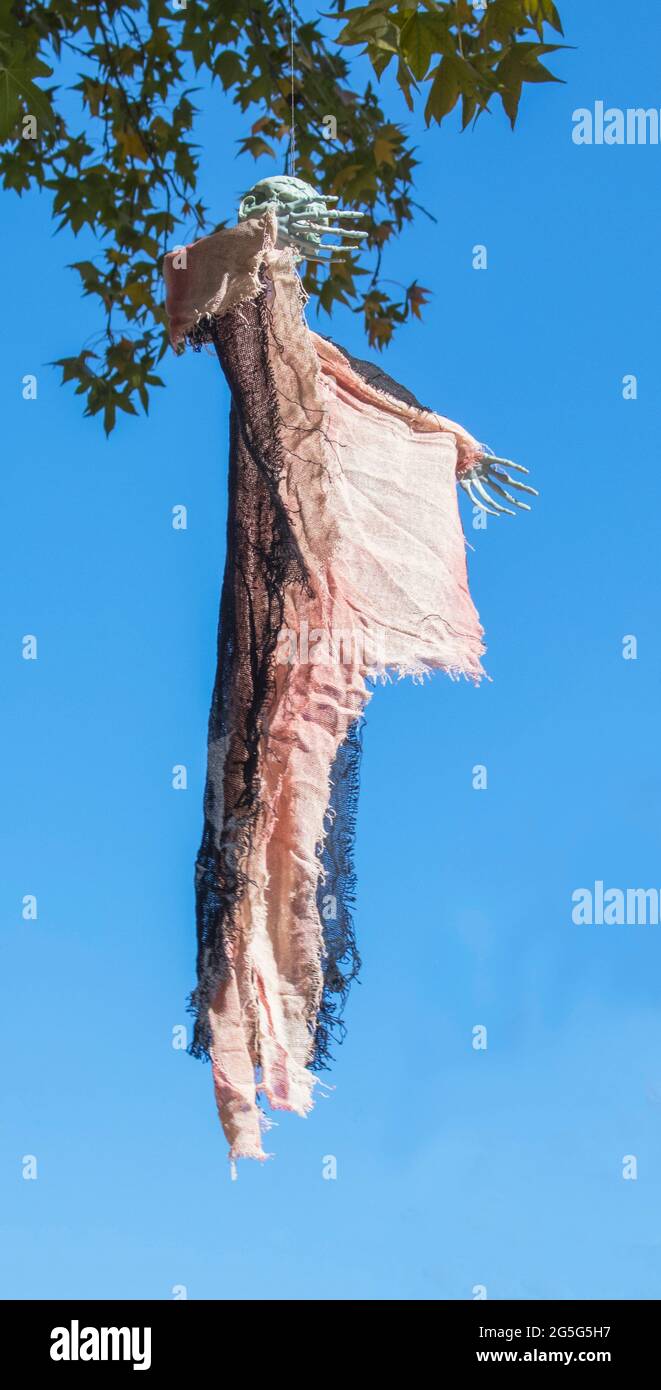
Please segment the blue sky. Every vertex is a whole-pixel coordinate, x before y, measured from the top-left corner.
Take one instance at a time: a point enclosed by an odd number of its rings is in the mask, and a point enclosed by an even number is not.
[[[657,7],[580,0],[561,6],[575,50],[555,59],[568,84],[528,89],[515,134],[499,111],[462,136],[453,120],[441,132],[414,125],[421,158],[417,196],[439,219],[418,218],[390,255],[387,274],[434,290],[424,322],[403,328],[383,364],[421,398],[530,470],[542,492],[532,514],[474,531],[467,508],[471,588],[487,632],[489,682],[477,690],[439,677],[422,688],[404,682],[377,692],[369,707],[358,830],[358,936],[364,964],[330,1080],[335,1088],[306,1121],[283,1115],[269,1138],[275,1162],[243,1165],[231,1182],[207,1069],[170,1045],[194,977],[193,859],[198,846],[226,506],[227,387],[207,355],[167,358],[149,419],[122,419],[109,443],[47,362],[76,351],[97,324],[66,263],[80,257],[82,245],[52,231],[46,198],[4,196],[4,339],[0,374],[4,430],[1,660],[4,714],[1,896],[4,1064],[0,1175],[3,1296],[168,1298],[183,1284],[190,1298],[465,1299],[481,1284],[492,1298],[661,1297],[661,927],[575,927],[571,893],[600,879],[612,887],[660,887],[661,800],[658,533],[658,308],[661,148],[574,146],[571,113],[600,99],[613,106],[661,106]],[[203,116],[205,202],[226,218],[253,177],[253,163],[233,157],[242,119],[215,93]],[[366,357],[359,319],[345,312],[322,329]],[[171,790],[172,764],[188,765],[188,791]],[[171,530],[171,507],[188,506],[188,531]],[[488,246],[488,271],[472,270],[472,246]],[[38,400],[22,400],[21,378],[36,372]],[[22,920],[22,897],[38,895],[38,921]],[[38,635],[38,661],[21,659],[21,639]],[[488,766],[488,790],[472,790],[472,767]],[[488,1050],[472,1050],[474,1025],[488,1027]],[[624,1155],[637,1156],[638,1180],[622,1180]],[[623,400],[622,377],[637,375],[638,399]],[[37,1156],[38,1180],[23,1180],[22,1157]],[[638,660],[622,660],[624,635],[636,635]],[[322,1179],[322,1158],[336,1155],[337,1180]]]

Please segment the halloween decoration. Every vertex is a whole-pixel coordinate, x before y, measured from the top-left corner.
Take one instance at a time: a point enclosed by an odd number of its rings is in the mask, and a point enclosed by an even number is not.
[[[211,1059],[217,1105],[232,1157],[264,1158],[262,1096],[272,1109],[308,1112],[319,1070],[329,1060],[331,1040],[342,1032],[341,1009],[360,964],[351,915],[355,888],[353,846],[364,712],[376,680],[442,671],[480,681],[483,631],[468,589],[464,540],[457,504],[456,479],[476,505],[494,514],[513,513],[534,490],[520,480],[523,468],[494,457],[461,426],[425,407],[375,365],[361,360],[307,328],[297,261],[343,253],[360,242],[359,215],[341,210],[301,180],[282,175],[258,183],[240,202],[239,223],[165,257],[166,307],[173,344],[213,344],[231,391],[228,537],[220,613],[217,672],[210,715],[204,829],[196,870],[198,949],[193,1054]]]

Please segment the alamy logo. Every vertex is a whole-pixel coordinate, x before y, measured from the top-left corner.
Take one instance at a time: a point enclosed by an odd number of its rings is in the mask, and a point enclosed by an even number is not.
[[[59,1326],[52,1329],[50,1355],[53,1361],[125,1361],[132,1362],[134,1370],[149,1370],[151,1366],[151,1328],[105,1327],[99,1328],[88,1326],[80,1327],[78,1319],[73,1319],[69,1327]]]
[[[660,920],[660,895],[658,889],[626,888],[609,888],[605,890],[603,881],[595,881],[594,889],[580,888],[572,892],[572,922],[577,925],[658,925]]]
[[[284,627],[279,633],[276,654],[276,664],[332,666],[356,664],[379,669],[385,666],[385,640],[383,628],[375,633],[366,628],[340,629],[309,628],[307,620],[300,622],[300,632]]]
[[[660,141],[660,118],[661,112],[659,108],[606,108],[604,101],[595,101],[593,110],[578,107],[572,114],[572,141],[578,145],[658,145]]]

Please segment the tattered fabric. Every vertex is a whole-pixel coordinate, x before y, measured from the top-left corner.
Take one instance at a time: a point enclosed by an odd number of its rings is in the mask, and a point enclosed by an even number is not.
[[[276,220],[270,215],[197,242],[164,260],[172,342],[213,343],[231,390],[229,509],[226,563],[220,614],[217,673],[210,716],[204,831],[197,863],[198,984],[192,999],[196,1020],[192,1052],[211,1059],[217,1105],[232,1157],[263,1158],[261,1094],[273,1108],[305,1113],[311,1108],[316,1069],[326,1063],[349,985],[359,966],[351,913],[354,890],[353,846],[363,713],[377,678],[424,674],[438,668],[476,680],[481,677],[482,629],[468,589],[464,541],[457,506],[456,474],[477,460],[482,449],[464,429],[420,405],[390,378],[307,329],[302,290],[291,251],[276,248]]]

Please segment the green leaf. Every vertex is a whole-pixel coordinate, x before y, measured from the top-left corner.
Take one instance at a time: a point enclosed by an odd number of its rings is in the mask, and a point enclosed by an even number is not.
[[[369,5],[352,11],[346,11],[343,17],[348,21],[338,35],[336,41],[341,44],[352,44],[363,43],[384,32],[388,26],[389,21],[382,10],[373,5]]]
[[[240,56],[235,52],[226,49],[216,57],[214,63],[214,72],[219,77],[224,89],[227,90],[241,81],[244,75],[244,68]]]
[[[20,112],[19,88],[12,75],[8,69],[0,67],[0,140],[5,140],[14,133]]]
[[[416,80],[423,80],[428,70],[434,50],[433,35],[424,14],[414,13],[407,21],[400,33],[400,49],[402,56],[408,64]]]
[[[370,61],[377,77],[380,79],[386,69],[395,56],[395,51],[390,48],[379,48],[375,51],[370,52]]]
[[[23,48],[17,47],[6,62],[4,57],[0,67],[0,142],[20,133],[16,128],[21,112],[35,116],[40,130],[53,128],[54,112],[49,96],[33,82],[33,76],[51,76],[53,71],[45,63],[28,55]]]
[[[465,130],[475,116],[477,109],[477,101],[475,97],[471,95],[464,94],[462,98],[462,130]]]
[[[455,106],[461,93],[456,63],[449,59],[443,59],[435,72],[425,108],[425,119],[428,127],[432,121],[440,122]]]
[[[559,33],[563,34],[562,24],[556,7],[552,0],[529,0],[528,5],[529,12],[533,18],[537,18],[540,25],[546,22]]]

